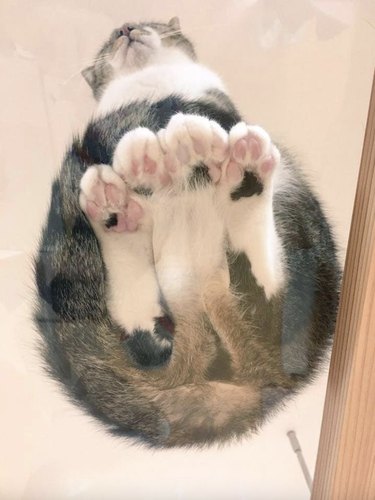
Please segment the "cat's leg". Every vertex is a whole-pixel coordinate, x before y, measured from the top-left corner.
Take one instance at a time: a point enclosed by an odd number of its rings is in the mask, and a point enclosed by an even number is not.
[[[210,179],[206,172],[206,177],[195,176],[197,165],[201,171],[207,171],[203,165],[210,165],[210,177],[219,180],[221,163],[228,154],[228,134],[215,122],[204,117],[193,115],[177,114],[172,117],[167,126],[156,134],[145,128],[139,128],[129,132],[121,139],[114,157],[113,166],[123,179],[135,189],[146,188],[154,193],[150,199],[153,205],[153,247],[155,267],[163,296],[172,310],[192,297],[200,294],[200,288],[206,277],[211,275],[217,267],[226,266],[223,223],[218,214],[214,202],[215,190],[211,183],[205,182]],[[192,179],[195,188],[190,187]]]
[[[90,222],[99,241],[107,273],[107,306],[111,316],[126,332],[124,336],[130,343],[150,343],[150,334],[160,348],[156,356],[160,358],[160,363],[170,353],[173,325],[166,316],[160,303],[161,299],[153,262],[151,238],[152,222],[147,200],[132,192],[109,165],[95,165],[87,169],[81,181],[80,205]],[[136,350],[140,354],[138,360],[142,365],[155,364],[155,359],[147,359],[148,345]]]
[[[273,346],[269,343],[265,344],[263,338],[254,331],[252,324],[247,321],[244,306],[240,299],[231,289],[225,272],[219,270],[210,278],[206,280],[202,295],[204,306],[211,323],[226,349],[230,355],[234,377],[243,382],[258,383],[262,386],[281,386],[287,389],[290,385],[290,380],[282,371],[279,362],[279,351],[277,346]]]
[[[165,188],[171,191],[188,186],[195,166],[204,164],[213,183],[217,184],[218,206],[226,226],[230,243],[234,251],[245,253],[250,261],[253,274],[259,285],[263,286],[267,299],[277,293],[283,285],[284,279],[281,245],[276,231],[272,206],[275,175],[280,168],[280,154],[267,133],[259,127],[248,125],[242,122],[233,127],[228,135],[217,122],[204,117],[179,113],[173,116],[167,126],[156,134],[145,128],[139,128],[126,134],[120,142],[114,158],[114,169],[132,186],[136,188],[142,187],[155,191]]]
[[[208,167],[210,176],[216,183],[219,179],[221,174],[220,166],[228,154],[228,135],[217,122],[200,116],[178,113],[172,117],[165,129],[160,129],[157,134],[142,126],[125,134],[117,146],[113,161],[113,168],[126,182],[130,186],[136,189],[143,188],[153,192],[164,188],[174,191],[186,187],[195,166],[203,163]]]
[[[280,174],[280,154],[277,148],[272,142],[268,133],[258,126],[251,126],[241,121],[231,129],[229,135],[229,158],[223,165],[221,178],[218,187],[219,208],[222,212],[230,244],[234,251],[245,253],[251,264],[251,270],[259,285],[264,289],[265,295],[269,299],[276,294],[282,288],[285,277],[283,269],[282,247],[275,225],[273,209],[273,200],[275,177]]]
[[[218,169],[214,162],[221,163],[228,151],[228,136],[218,124],[203,117],[177,114],[171,119],[166,128],[156,134],[146,128],[140,127],[125,134],[119,142],[113,157],[113,169],[131,188],[139,193],[152,192],[153,196],[144,199],[152,206],[153,228],[152,242],[154,262],[159,284],[166,302],[176,317],[180,315],[179,304],[186,306],[199,292],[199,283],[203,281],[206,273],[211,273],[211,268],[216,265],[216,261],[225,261],[222,224],[212,201],[214,190],[210,188],[202,190],[185,189],[189,184],[189,179],[197,163],[207,160],[216,174]],[[202,212],[211,223],[202,218]],[[206,231],[208,223],[211,231]]]
[[[267,299],[277,293],[283,285],[284,279],[281,245],[276,231],[272,206],[273,202],[274,179],[280,169],[280,154],[267,133],[259,127],[248,125],[242,122],[234,126],[228,135],[217,122],[200,116],[179,113],[172,117],[166,128],[154,134],[147,129],[138,129],[126,135],[117,149],[121,152],[122,163],[116,161],[115,157],[114,167],[130,184],[139,185],[156,190],[162,187],[176,188],[185,186],[193,171],[192,167],[202,164],[208,167],[208,173],[213,183],[217,184],[219,210],[224,218],[231,246],[236,251],[245,253],[250,261],[253,273],[259,285],[263,286]]]

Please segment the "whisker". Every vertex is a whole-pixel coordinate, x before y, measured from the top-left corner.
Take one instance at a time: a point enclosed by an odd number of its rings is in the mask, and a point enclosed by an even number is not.
[[[108,55],[109,54],[104,54],[100,56],[98,56],[92,60],[94,61],[92,62],[99,62],[103,60],[107,59]]]
[[[171,32],[165,33],[166,34],[160,36],[161,39],[167,38],[176,34],[181,34],[181,30],[176,30]]]
[[[104,54],[91,59],[90,59],[87,64],[84,64],[78,71],[74,73],[60,85],[65,85],[73,78],[78,75],[88,66],[98,63],[107,59],[109,54]],[[182,33],[180,29],[168,32],[162,35],[160,35],[160,39],[164,39]],[[189,31],[198,31],[203,29],[207,29],[207,26],[199,26],[194,28],[190,28]],[[210,28],[214,28],[220,26],[227,26],[223,24],[217,25],[211,25]]]
[[[189,32],[193,31],[197,31],[206,30],[208,28],[212,29],[220,27],[227,27],[228,23],[223,23],[219,24],[216,24],[208,26],[206,25],[198,26],[190,28],[189,27]],[[183,32],[179,29],[174,31],[168,32],[163,35],[160,36],[161,39],[163,39],[176,34],[180,34]]]
[[[65,85],[72,79],[82,73],[83,70],[87,67],[100,62],[106,60],[108,56],[109,55],[105,54],[92,59],[91,59],[86,63],[85,63],[79,67],[81,68],[72,74],[65,80],[61,83],[61,85]]]
[[[64,86],[68,83],[75,77],[81,74],[83,70],[87,66],[84,66],[78,71],[74,73],[62,82],[61,81],[61,86]]]

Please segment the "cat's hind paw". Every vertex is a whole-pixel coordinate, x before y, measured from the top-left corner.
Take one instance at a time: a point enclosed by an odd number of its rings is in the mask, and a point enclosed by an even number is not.
[[[229,133],[229,138],[230,158],[226,166],[225,173],[225,180],[232,186],[239,185],[243,179],[246,172],[252,173],[263,186],[266,187],[280,162],[280,154],[276,146],[273,144],[269,135],[265,130],[258,126],[252,126],[241,122],[232,127]]]
[[[132,232],[136,230],[145,211],[137,198],[136,200],[133,195],[126,186],[122,179],[116,174],[110,166],[106,165],[96,165],[88,168],[82,178],[80,185],[80,195],[79,200],[81,208],[88,218],[94,224],[99,224],[103,229],[118,232]]]

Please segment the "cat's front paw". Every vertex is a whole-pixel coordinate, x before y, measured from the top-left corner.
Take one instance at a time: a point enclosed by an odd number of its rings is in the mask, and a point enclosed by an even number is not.
[[[191,172],[191,167],[197,166],[198,164],[203,163],[208,167],[209,174],[213,182],[217,182],[221,175],[221,166],[228,154],[228,135],[224,129],[216,122],[205,117],[194,115],[179,113],[171,118],[166,128],[158,131],[158,137],[164,153],[164,163],[169,174],[176,179],[184,179],[188,178]]]
[[[116,174],[110,166],[106,165],[96,165],[88,168],[81,180],[80,187],[81,190],[79,199],[81,208],[92,224],[101,226],[103,229],[118,232],[132,232],[136,230],[143,216],[144,212],[139,200],[135,199],[120,177]]]
[[[165,129],[161,129],[157,134],[146,128],[139,127],[126,133],[119,142],[114,153],[113,164],[114,171],[132,188],[145,188],[152,191],[156,191],[166,187],[169,189],[181,187],[189,179],[194,167],[202,163],[208,167],[208,171],[213,182],[217,182],[221,175],[221,165],[228,155],[228,135],[217,122],[201,116],[178,113],[172,117]]]
[[[246,175],[252,174],[260,184],[261,190],[269,185],[274,173],[280,162],[280,154],[276,146],[273,144],[269,135],[265,130],[258,126],[251,126],[241,122],[232,127],[229,133],[229,139],[230,157],[225,169],[225,175],[222,177],[233,187],[240,185]]]

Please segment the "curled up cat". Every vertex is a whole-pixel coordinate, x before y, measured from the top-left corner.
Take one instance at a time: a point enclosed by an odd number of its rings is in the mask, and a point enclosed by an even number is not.
[[[66,154],[52,189],[50,208],[35,263],[38,298],[35,316],[47,369],[75,403],[102,422],[111,433],[133,438],[156,447],[199,446],[228,441],[256,431],[268,416],[314,377],[328,348],[335,323],[340,272],[330,228],[319,203],[290,154],[274,144],[266,130],[243,121],[217,75],[198,63],[193,45],[182,33],[176,17],[167,23],[125,24],[115,30],[100,50],[94,62],[83,74],[97,101],[96,110],[83,135],[74,139]]]

